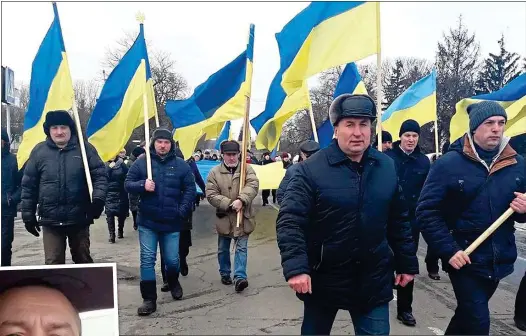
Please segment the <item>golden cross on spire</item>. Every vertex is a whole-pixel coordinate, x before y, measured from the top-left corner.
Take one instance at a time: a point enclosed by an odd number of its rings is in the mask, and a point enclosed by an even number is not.
[[[143,24],[145,19],[145,17],[144,13],[140,12],[139,11],[136,15],[136,20],[141,24]]]

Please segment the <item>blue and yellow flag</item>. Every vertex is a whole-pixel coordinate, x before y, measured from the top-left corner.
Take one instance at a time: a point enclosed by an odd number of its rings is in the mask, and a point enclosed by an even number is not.
[[[472,104],[485,100],[489,100],[497,102],[506,110],[507,116],[505,135],[511,137],[526,133],[526,73],[523,73],[512,81],[499,90],[488,94],[479,95],[469,98],[465,98],[456,104],[456,113],[452,118],[450,124],[450,141],[451,143],[464,135],[469,129],[469,118],[467,112],[467,107]]]
[[[358,94],[368,94],[367,90],[358,71],[357,65],[353,61],[345,67],[340,77],[333,94],[333,99],[345,93]],[[330,144],[333,138],[334,129],[328,117],[317,130],[318,137],[320,148],[325,148]],[[313,136],[310,140],[314,140]]]
[[[58,12],[56,3],[53,3],[54,19],[40,46],[36,56],[33,62],[32,67],[29,96],[29,104],[24,119],[24,129],[22,141],[18,150],[17,157],[19,169],[21,169],[28,159],[31,152],[36,145],[45,140],[46,136],[43,130],[43,126],[47,112],[55,110],[69,110],[73,107],[74,95],[73,86],[64,44]]]
[[[143,95],[146,95],[148,118],[154,117],[157,112],[154,94],[152,78],[144,33],[144,28],[141,22],[139,33],[134,43],[108,77],[103,87],[87,126],[88,141],[96,148],[104,162],[114,158],[129,140],[134,129],[144,124],[144,112]]]
[[[412,119],[418,122],[420,126],[437,119],[436,96],[436,73],[434,69],[429,75],[421,79],[412,85],[397,98],[395,100],[382,115],[382,129],[391,133],[394,141],[399,139],[399,131],[402,123],[408,119]]]
[[[290,21],[276,37],[279,49],[281,61],[280,68],[271,84],[268,94],[265,110],[250,122],[257,132],[256,145],[258,149],[275,147],[280,137],[283,125],[296,111],[309,108],[309,95],[307,83],[308,78],[329,68],[359,60],[378,52],[379,31],[377,25],[377,20],[379,9],[379,3],[367,2],[313,2]]]
[[[254,32],[254,25],[250,25],[250,35],[246,50],[230,63],[212,75],[203,83],[196,88],[190,98],[183,100],[169,100],[166,105],[166,112],[175,127],[174,140],[179,141],[180,148],[184,156],[189,157],[194,150],[199,139],[205,134],[210,139],[218,136],[225,121],[243,118],[245,111],[248,97],[250,97],[252,75]]]
[[[219,150],[221,142],[225,141],[226,140],[230,140],[231,138],[231,133],[230,129],[231,125],[231,121],[228,121],[224,123],[224,127],[216,141],[215,149]]]

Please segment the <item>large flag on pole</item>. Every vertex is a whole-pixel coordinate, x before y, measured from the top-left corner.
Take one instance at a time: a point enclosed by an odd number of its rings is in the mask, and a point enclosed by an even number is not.
[[[250,85],[252,78],[254,29],[252,25],[250,38],[244,51],[231,62],[208,78],[205,82],[198,86],[190,98],[183,100],[169,100],[166,105],[166,112],[175,128],[174,139],[179,142],[180,149],[185,157],[189,157],[195,149],[198,140],[205,134],[210,138],[217,137],[221,131],[224,122],[244,117],[246,102],[246,96],[250,94]]]
[[[153,83],[144,34],[144,28],[141,22],[139,33],[134,43],[110,74],[106,81],[88,122],[87,131],[88,140],[97,150],[102,159],[106,161],[113,159],[126,144],[130,138],[134,129],[144,124],[143,93],[146,93],[148,114],[149,118],[154,117],[157,112],[153,87]]]
[[[307,83],[308,78],[329,68],[359,60],[376,53],[379,49],[377,34],[377,11],[375,2],[313,2],[289,22],[280,33],[276,34],[281,60],[280,68],[271,84],[268,94],[265,110],[250,122],[257,132],[256,148],[274,148],[279,140],[283,125],[296,111],[309,108],[309,97]]]
[[[469,118],[467,112],[467,107],[472,104],[485,100],[489,100],[497,102],[506,110],[507,116],[507,122],[505,131],[505,135],[511,137],[526,133],[526,73],[523,73],[499,90],[494,92],[463,99],[456,104],[456,112],[453,116],[450,123],[450,142],[452,143],[456,140],[464,135],[469,129]]]
[[[393,102],[382,115],[382,128],[391,133],[394,141],[399,139],[399,131],[402,123],[408,119],[412,119],[416,121],[421,125],[434,121],[437,117],[436,96],[436,72],[433,70],[429,75],[416,82],[412,85],[397,98]]]
[[[29,104],[24,117],[24,130],[21,144],[18,150],[17,157],[19,169],[23,167],[35,145],[45,140],[46,136],[43,130],[43,125],[47,112],[55,110],[64,110],[68,111],[73,107],[74,94],[72,81],[71,77],[56,3],[53,3],[54,17],[53,21],[39,48],[32,65],[31,78],[29,92]]]

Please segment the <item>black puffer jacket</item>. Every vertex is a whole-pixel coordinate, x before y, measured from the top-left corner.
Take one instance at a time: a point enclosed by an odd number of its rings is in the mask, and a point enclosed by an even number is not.
[[[129,193],[128,195],[130,211],[138,211],[140,196],[139,198],[139,194],[135,194]],[[133,154],[131,154],[127,165],[128,171],[137,159]]]
[[[2,217],[16,217],[17,211],[17,205],[21,199],[21,186],[20,186],[22,174],[18,170],[17,158],[9,152],[9,144],[7,144],[1,150],[1,213]]]
[[[105,206],[105,212],[107,216],[129,216],[129,205],[128,194],[124,188],[124,184],[128,170],[122,159],[118,158],[114,163],[114,167],[110,167],[111,163],[107,163],[106,168],[108,179],[108,189]]]
[[[45,141],[37,144],[31,153],[25,168],[22,183],[22,215],[24,222],[33,220],[38,203],[38,213],[40,225],[48,226],[88,225],[94,223],[89,213],[91,202],[80,149],[76,135],[72,135],[68,144],[65,148],[61,149],[48,137]],[[85,141],[88,164],[93,185],[93,199],[98,199],[104,203],[107,190],[107,178],[105,166],[94,147],[89,142]]]
[[[394,160],[399,182],[403,192],[408,207],[410,220],[414,220],[417,205],[419,197],[430,168],[430,160],[426,155],[422,154],[418,145],[410,155],[405,154],[400,147],[400,141],[396,141],[393,145],[393,149],[385,153]]]
[[[312,294],[299,294],[301,300],[311,300],[342,309],[364,312],[393,299],[394,272],[405,274],[418,274],[418,264],[415,245],[413,241],[403,198],[400,193],[393,161],[385,155],[372,148],[367,150],[359,168],[342,151],[334,139],[331,144],[300,164],[291,179],[284,197],[277,221],[277,237],[282,259],[283,272],[286,279],[301,274],[310,274],[312,281]]]

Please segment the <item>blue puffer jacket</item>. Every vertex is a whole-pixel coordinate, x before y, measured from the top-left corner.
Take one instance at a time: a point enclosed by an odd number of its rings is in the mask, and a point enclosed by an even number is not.
[[[196,189],[194,177],[190,166],[182,159],[175,156],[175,144],[172,140],[172,150],[163,158],[156,154],[152,143],[150,151],[152,166],[152,176],[155,183],[155,192],[145,192],[145,184],[147,177],[146,156],[140,156],[130,168],[125,183],[125,188],[130,194],[140,194],[140,200],[138,218],[138,224],[159,232],[181,232],[182,221],[191,214],[192,206],[196,196]]]
[[[489,169],[483,164],[471,143],[472,139],[466,135],[451,145],[449,152],[435,162],[431,169],[421,194],[416,214],[424,238],[432,250],[446,262],[445,271],[454,271],[447,263],[456,252],[465,249],[508,209],[516,191],[526,192],[526,169],[524,158],[516,153],[504,139],[498,158]],[[526,222],[526,215],[514,214],[470,255],[471,264],[464,266],[469,271],[484,277],[497,280],[501,279],[513,272],[513,266],[517,256],[514,233],[514,221]]]
[[[277,238],[281,256],[284,275],[287,280],[299,274],[310,274],[312,281],[312,294],[299,294],[301,300],[313,300],[330,306],[348,310],[367,311],[393,299],[394,273],[418,274],[418,261],[405,206],[398,184],[393,160],[371,147],[367,150],[361,163],[362,169],[356,167],[333,140],[330,146],[321,150],[300,164],[292,176],[283,199],[277,220]]]

